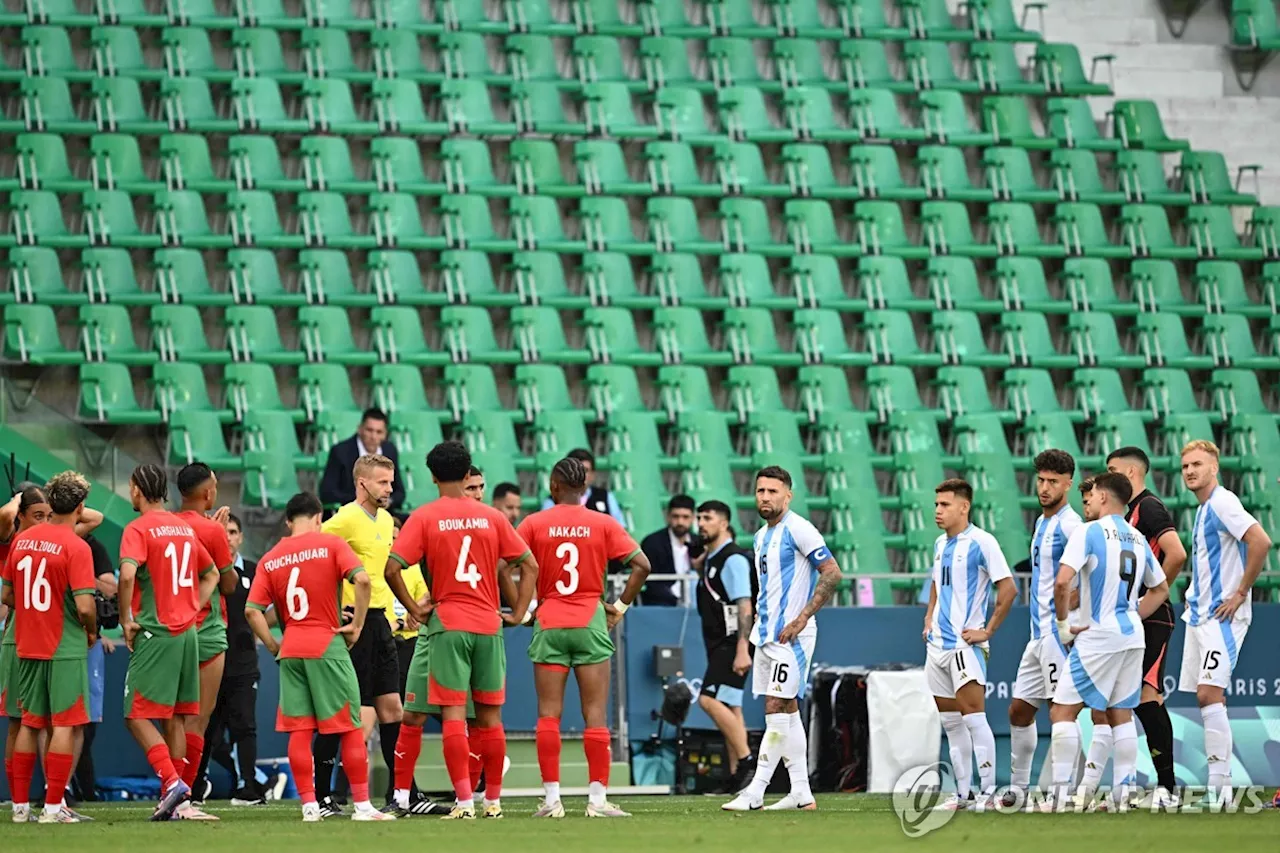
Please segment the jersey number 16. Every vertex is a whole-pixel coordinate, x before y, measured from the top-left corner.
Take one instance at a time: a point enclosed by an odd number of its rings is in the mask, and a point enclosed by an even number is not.
[[[16,568],[23,576],[24,601],[26,606],[36,611],[45,612],[51,609],[52,602],[52,591],[51,586],[46,577],[46,560],[42,558],[33,572],[34,557],[27,555],[18,561]]]

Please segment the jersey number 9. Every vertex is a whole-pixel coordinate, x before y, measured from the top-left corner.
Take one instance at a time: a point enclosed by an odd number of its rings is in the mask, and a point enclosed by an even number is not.
[[[1120,553],[1120,568],[1119,575],[1122,582],[1126,585],[1124,596],[1125,601],[1131,600],[1133,588],[1137,577],[1137,558],[1133,551],[1125,550]]]

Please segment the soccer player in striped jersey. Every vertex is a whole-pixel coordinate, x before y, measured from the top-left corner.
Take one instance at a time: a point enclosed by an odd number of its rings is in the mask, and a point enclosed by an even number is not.
[[[1030,622],[1031,636],[1020,662],[1009,710],[1011,745],[1011,785],[1025,790],[1029,783],[1037,744],[1036,715],[1041,703],[1052,698],[1066,661],[1066,649],[1057,637],[1053,612],[1053,590],[1062,553],[1070,536],[1082,521],[1067,500],[1076,466],[1073,457],[1063,450],[1049,449],[1035,457],[1037,495],[1043,513],[1036,521],[1031,547]]]
[[[730,812],[762,809],[763,797],[780,758],[787,767],[792,791],[768,810],[816,810],[816,802],[810,788],[807,761],[807,741],[797,702],[804,695],[817,636],[816,613],[826,604],[841,580],[841,573],[824,540],[813,525],[790,510],[792,479],[790,473],[778,466],[766,466],[755,475],[757,512],[767,523],[757,531],[754,543],[759,586],[751,638],[757,649],[754,663],[753,694],[765,696],[766,730],[759,749],[756,771],[749,786],[721,808]]]
[[[1219,450],[1210,440],[1194,440],[1182,449],[1181,464],[1184,483],[1199,501],[1192,532],[1192,575],[1182,619],[1188,624],[1178,690],[1196,693],[1202,716],[1209,787],[1225,801],[1230,801],[1232,737],[1224,696],[1251,620],[1251,591],[1263,567],[1272,544],[1270,538],[1234,493],[1218,484]]]
[[[957,811],[968,807],[973,759],[977,761],[982,796],[988,799],[995,790],[996,759],[994,737],[985,713],[985,694],[988,642],[1010,610],[1016,593],[1009,566],[994,536],[970,523],[973,488],[963,479],[947,479],[935,488],[935,522],[944,532],[936,539],[930,600],[926,611],[924,637],[927,644],[926,676],[946,732],[958,791],[938,807]],[[993,614],[987,619],[990,584],[996,584],[997,598]]]
[[[1068,659],[1068,677],[1059,680],[1050,711],[1052,725],[1051,760],[1056,801],[1045,804],[1051,809],[1064,806],[1079,751],[1078,713],[1087,705],[1094,711],[1105,711],[1113,731],[1113,796],[1117,805],[1124,804],[1136,779],[1137,735],[1132,713],[1140,699],[1145,638],[1139,620],[1157,609],[1169,594],[1163,572],[1143,535],[1124,520],[1133,488],[1122,474],[1106,473],[1095,478],[1090,502],[1098,517],[1074,531],[1062,555],[1054,592],[1057,637],[1066,645],[1072,646]],[[1078,578],[1084,624],[1072,628],[1068,616],[1069,598]]]

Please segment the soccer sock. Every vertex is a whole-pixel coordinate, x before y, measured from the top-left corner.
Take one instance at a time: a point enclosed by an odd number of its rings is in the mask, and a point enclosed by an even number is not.
[[[316,780],[315,787],[317,799],[321,801],[331,797],[334,772],[341,743],[341,736],[336,734],[320,734],[314,741],[314,758],[316,770]]]
[[[1225,704],[1217,703],[1201,707],[1206,757],[1208,768],[1208,786],[1216,792],[1231,785],[1232,734]]]
[[[972,757],[973,747],[971,737],[960,712],[956,711],[940,712],[941,721],[947,736],[949,753],[956,784],[956,794],[961,799],[967,799],[970,793],[972,770]]]
[[[162,791],[168,789],[174,782],[181,781],[167,745],[161,741],[147,751],[147,759],[154,772],[158,775],[162,783]]]
[[[1052,779],[1056,795],[1062,798],[1068,793],[1079,750],[1079,730],[1074,721],[1054,723],[1052,729],[1051,749]]]
[[[800,804],[808,804],[814,800],[811,790],[807,760],[808,756],[808,748],[806,735],[799,711],[788,714],[790,721],[787,745],[784,761],[788,770],[793,798]]]
[[[611,738],[609,729],[602,727],[585,728],[583,746],[587,761],[589,782],[589,800],[592,806],[601,807],[605,803],[611,763]]]
[[[482,792],[485,786],[484,771],[484,764],[482,756],[476,753],[468,753],[468,764],[469,776],[473,793],[478,792]]]
[[[378,723],[380,748],[389,777],[387,801],[391,801],[389,796],[391,785],[394,784],[396,760],[395,754],[397,747],[401,725],[401,722]]]
[[[195,779],[198,774],[205,742],[202,735],[188,732],[185,735],[186,747],[185,766],[181,774],[184,782],[194,790]]]
[[[772,778],[778,762],[785,755],[790,727],[790,714],[765,714],[766,730],[759,747],[756,771],[746,792],[749,798],[757,801],[762,799]]]
[[[1136,772],[1138,757],[1137,736],[1136,725],[1131,721],[1112,727],[1113,735],[1113,777],[1112,794],[1118,804],[1126,802],[1128,789],[1136,784]]]
[[[394,771],[395,801],[400,808],[408,810],[410,791],[413,785],[416,766],[422,749],[423,726],[400,725],[397,741],[393,746],[394,752]]]
[[[288,743],[288,760],[300,800],[304,805],[317,802],[315,787],[315,768],[312,753],[312,730],[292,731]]]
[[[468,740],[466,723],[461,720],[447,720],[442,721],[442,749],[446,769],[453,784],[458,805],[469,807],[472,801],[472,791],[469,768],[470,747]]]
[[[1034,722],[1028,726],[1010,726],[1011,754],[1011,783],[1014,788],[1025,789],[1030,785],[1030,780],[1038,739],[1036,726]]]
[[[1150,755],[1157,775],[1158,785],[1172,792],[1177,784],[1174,771],[1173,730],[1171,719],[1165,706],[1159,702],[1151,701],[1140,704],[1135,712],[1142,724],[1146,737]]]
[[[50,813],[56,813],[62,808],[66,787],[72,771],[73,757],[71,753],[51,752],[45,756],[45,772],[47,784],[47,791],[45,801],[45,812]]]
[[[343,766],[349,782],[355,807],[362,810],[371,809],[369,793],[369,772],[368,753],[361,729],[355,729],[342,734],[340,744]]]
[[[11,790],[11,796],[15,805],[27,805],[30,801],[30,787],[37,759],[36,752],[15,752],[13,759],[13,782]]]
[[[1112,752],[1113,740],[1113,730],[1110,725],[1100,724],[1094,726],[1090,745],[1083,776],[1080,783],[1086,795],[1091,797],[1099,787],[1102,775]]]
[[[994,736],[984,711],[963,716],[963,721],[969,731],[975,760],[977,764],[981,794],[988,795],[995,790],[996,767],[995,763],[996,757]]]
[[[477,743],[477,752],[482,758],[486,777],[485,802],[498,802],[501,796],[503,763],[506,755],[506,739],[504,727],[500,724],[493,727],[484,728],[478,727],[474,728],[472,733]]]
[[[560,730],[560,719],[556,717],[540,717],[537,722],[536,731],[536,748],[539,767],[547,802],[554,802],[560,800],[560,760],[562,748],[562,742]],[[590,751],[584,738],[584,751],[588,751],[588,762],[590,767]]]

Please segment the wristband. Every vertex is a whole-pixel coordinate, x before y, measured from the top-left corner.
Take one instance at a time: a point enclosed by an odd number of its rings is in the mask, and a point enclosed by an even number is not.
[[[630,605],[620,600],[614,601],[614,607],[619,615],[623,615],[629,609]]]
[[[1075,636],[1071,633],[1069,619],[1057,620],[1057,631],[1060,641],[1065,645],[1071,643]]]

